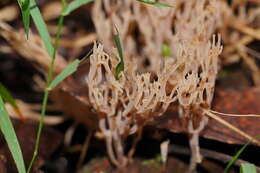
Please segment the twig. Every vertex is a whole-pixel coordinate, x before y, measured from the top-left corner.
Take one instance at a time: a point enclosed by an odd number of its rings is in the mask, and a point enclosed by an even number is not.
[[[235,23],[231,24],[232,27],[241,32],[243,32],[243,33],[248,35],[258,40],[260,40],[260,30],[258,29],[254,29],[245,25],[237,23]]]
[[[219,153],[219,152],[201,148],[200,151],[201,155],[206,158],[209,158],[221,161],[221,162],[225,163],[232,159],[233,156],[228,155],[223,153]],[[189,149],[187,147],[179,146],[180,145],[171,144],[169,147],[169,152],[175,153],[176,154],[189,155],[191,154]],[[234,164],[237,166],[238,166],[245,163],[251,163],[242,159],[238,159]],[[260,167],[256,166],[257,171],[260,171]]]
[[[229,54],[235,51],[238,45],[247,45],[253,41],[254,41],[254,38],[250,36],[247,35],[245,36],[234,44],[229,45],[225,46],[224,52],[222,53],[226,54]]]
[[[252,77],[255,85],[259,86],[260,84],[260,71],[258,67],[254,61],[244,50],[241,45],[236,47],[238,48],[237,49],[239,54],[243,59],[246,64],[249,68],[252,74]]]
[[[75,122],[66,130],[64,137],[64,142],[65,146],[69,146],[72,140],[73,135],[78,124],[79,123]]]
[[[260,60],[260,53],[255,50],[248,47],[247,46],[243,46],[243,47],[247,53],[256,58]]]
[[[78,163],[77,164],[77,168],[80,168],[83,163],[84,160],[86,156],[87,151],[89,147],[90,139],[91,139],[93,135],[93,131],[91,129],[88,133],[83,145],[82,148]]]
[[[128,158],[129,160],[134,156],[132,155],[136,152],[135,151],[137,144],[140,140],[142,138],[143,128],[142,127],[138,130],[137,135],[134,139],[132,146],[129,152],[128,153]]]
[[[216,114],[228,116],[237,117],[259,117],[260,119],[260,115],[252,114],[232,114],[219,112],[211,110],[208,110],[211,112]]]

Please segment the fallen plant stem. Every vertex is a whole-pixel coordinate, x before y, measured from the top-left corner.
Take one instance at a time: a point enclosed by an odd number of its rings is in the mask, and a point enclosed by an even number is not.
[[[255,85],[258,86],[260,85],[260,71],[257,65],[253,59],[246,53],[242,46],[243,45],[238,45],[237,47],[238,53],[243,59],[245,63],[248,67],[250,70],[252,74],[252,78],[254,82]]]
[[[141,140],[143,132],[143,128],[141,127],[142,128],[138,130],[137,135],[134,139],[132,146],[129,152],[128,153],[128,159],[131,159],[132,158],[134,154],[136,149],[137,143]]]
[[[258,59],[260,59],[260,53],[253,49],[246,46],[242,46],[245,51],[252,56]]]
[[[88,45],[92,44],[97,38],[96,34],[94,33],[90,33],[84,36],[80,36],[79,38],[71,39],[73,40],[69,39],[61,39],[60,42],[60,46],[64,47],[65,48],[81,48]]]
[[[30,105],[26,103],[20,102],[18,102],[18,104],[21,109],[20,113],[22,111],[24,116],[22,120],[28,120],[26,119],[32,120],[38,122],[40,121],[40,114],[39,116],[36,109],[34,113],[33,107],[30,107]],[[44,122],[44,124],[51,125],[55,125],[60,124],[65,121],[66,118],[65,118],[61,116],[55,116],[45,115]],[[21,120],[19,113],[17,112],[15,108],[14,108],[8,103],[5,104],[5,105],[10,117]]]
[[[75,121],[66,131],[64,137],[64,145],[68,147],[69,146],[70,146],[72,139],[74,133],[76,128],[78,125],[77,121],[76,123]]]
[[[78,163],[77,164],[77,168],[79,169],[81,167],[86,156],[86,154],[88,150],[90,141],[93,135],[93,131],[91,129],[88,133],[86,138],[82,147],[81,152]]]
[[[254,29],[245,25],[237,23],[233,23],[231,26],[237,30],[254,38],[258,40],[260,40],[260,30],[258,29]]]
[[[229,123],[223,119],[222,119],[216,115],[211,112],[210,110],[204,109],[203,110],[204,114],[209,117],[219,122],[223,125],[229,128],[235,132],[239,134],[249,140],[260,146],[260,141],[259,141],[253,137],[247,134],[236,127]]]
[[[259,117],[260,119],[260,115],[254,114],[232,114],[219,112],[211,110],[209,110],[210,112],[221,115],[235,117]]]
[[[219,152],[206,149],[201,148],[200,150],[201,154],[203,157],[213,159],[218,160],[224,163],[230,161],[228,160],[232,159],[232,156],[223,153],[219,153]],[[174,144],[171,144],[169,147],[169,152],[172,153],[180,154],[185,155],[190,155],[190,150],[188,148]],[[238,166],[242,164],[249,163],[251,163],[242,159],[238,159],[234,164],[234,165]],[[258,171],[260,171],[260,167],[256,167]]]
[[[241,45],[245,45],[244,46],[249,44],[254,41],[254,38],[250,36],[247,35],[245,36],[237,42],[235,44],[231,44],[230,46],[225,47],[224,52],[225,53],[230,53],[234,52],[237,48],[237,46]]]

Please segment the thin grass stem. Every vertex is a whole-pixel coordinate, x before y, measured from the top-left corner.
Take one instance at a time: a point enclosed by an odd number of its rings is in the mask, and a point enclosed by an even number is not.
[[[41,115],[39,124],[37,132],[37,136],[36,139],[34,152],[31,160],[27,170],[27,173],[30,173],[31,169],[36,158],[38,154],[39,147],[41,134],[42,133],[44,118],[46,111],[46,107],[48,100],[49,92],[47,89],[44,94],[42,106]]]
[[[42,103],[41,116],[37,132],[36,140],[35,145],[33,156],[30,162],[29,166],[27,170],[27,173],[30,173],[31,170],[34,162],[38,154],[40,142],[40,139],[43,128],[44,119],[46,112],[46,108],[48,101],[49,94],[49,90],[46,89],[44,93],[44,95]],[[58,26],[56,34],[56,38],[54,44],[54,49],[52,57],[51,64],[48,71],[47,82],[47,89],[51,82],[53,77],[53,73],[56,56],[57,51],[61,34],[62,27],[64,22],[64,17],[62,14],[59,19]],[[65,9],[65,4],[67,3],[64,3],[65,0],[61,1],[63,2],[63,9]]]

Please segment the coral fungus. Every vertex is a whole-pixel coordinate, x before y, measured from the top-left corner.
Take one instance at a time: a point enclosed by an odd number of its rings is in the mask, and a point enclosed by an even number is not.
[[[96,1],[93,11],[93,17],[99,38],[105,45],[95,44],[93,49],[93,53],[90,57],[90,70],[86,80],[89,90],[89,98],[92,105],[99,114],[105,115],[100,117],[99,126],[106,139],[108,152],[109,155],[114,164],[121,166],[125,164],[126,160],[124,156],[123,141],[124,137],[134,133],[155,117],[163,114],[167,109],[170,104],[178,104],[179,108],[179,116],[186,117],[189,121],[187,128],[191,135],[190,142],[192,153],[192,160],[191,168],[193,169],[196,162],[200,162],[198,135],[207,122],[207,117],[203,115],[202,109],[210,107],[213,96],[216,77],[218,70],[218,58],[222,50],[220,35],[217,36],[213,35],[219,24],[218,19],[220,15],[217,1],[184,1],[174,5],[178,6],[182,5],[184,8],[159,8],[152,6],[148,6],[139,2],[138,1]],[[120,35],[122,39],[126,65],[118,81],[114,77],[116,65],[120,62],[115,50],[108,49],[113,47],[113,23],[120,29]],[[166,42],[172,51],[171,57],[165,58],[162,53],[161,48]],[[137,32],[138,38],[131,37]],[[169,3],[175,3],[172,1],[166,1]]]

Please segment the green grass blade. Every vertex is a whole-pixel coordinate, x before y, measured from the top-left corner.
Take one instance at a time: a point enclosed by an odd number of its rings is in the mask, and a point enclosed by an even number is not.
[[[246,163],[244,165],[243,163],[240,167],[240,173],[257,173],[257,172],[256,168],[254,164],[250,164]]]
[[[65,16],[70,14],[71,12],[80,7],[83,5],[87,4],[93,1],[94,0],[75,0],[73,1],[67,5],[66,9],[63,11],[64,12],[61,14]]]
[[[29,164],[27,171],[27,173],[30,173],[31,169],[36,158],[37,157],[40,144],[40,139],[43,127],[43,121],[45,116],[46,108],[48,102],[49,92],[52,89],[56,86],[69,75],[74,72],[77,68],[80,62],[81,61],[77,60],[72,63],[62,72],[53,80],[52,80],[54,65],[56,57],[56,54],[59,44],[60,37],[64,19],[64,17],[63,13],[60,16],[59,21],[57,28],[55,42],[52,44],[50,35],[47,29],[47,28],[40,11],[36,4],[35,0],[31,0],[31,14],[34,22],[39,33],[50,56],[52,57],[50,66],[48,71],[47,80],[47,87],[44,93],[43,102],[42,100],[41,116],[36,138],[35,146],[33,156]],[[61,0],[62,2],[62,12],[63,12],[67,9],[67,4],[66,0]],[[69,8],[69,12],[79,7],[77,4]]]
[[[13,158],[16,165],[19,173],[24,173],[26,172],[23,158],[20,146],[16,135],[10,119],[5,107],[2,97],[0,95],[0,127],[6,141]]]
[[[137,0],[137,1],[151,5],[153,5],[161,7],[174,7],[171,5],[167,4],[156,1],[148,0]]]
[[[5,102],[9,103],[13,108],[22,120],[23,116],[18,106],[15,102],[15,100],[12,95],[6,87],[1,83],[0,84],[0,94]]]
[[[18,3],[21,9],[22,16],[24,28],[26,33],[27,39],[28,37],[29,32],[30,18],[30,0],[17,0]]]
[[[51,38],[46,25],[44,21],[40,11],[36,4],[35,0],[31,0],[30,7],[31,10],[30,11],[32,18],[41,37],[44,43],[45,47],[47,50],[48,54],[52,57],[54,53],[54,48],[52,44]]]
[[[6,87],[1,83],[0,84],[0,94],[1,96],[4,101],[9,103],[13,108],[18,109],[17,103],[16,105],[14,98],[13,97]]]
[[[232,158],[228,163],[224,171],[224,173],[228,173],[228,171],[230,168],[235,162],[237,160],[241,154],[246,148],[250,143],[252,141],[247,142],[235,155],[235,156],[232,157]]]
[[[119,76],[122,71],[124,71],[124,60],[122,48],[120,38],[118,32],[116,32],[118,33],[114,35],[114,39],[118,52],[120,58],[120,62],[119,63],[116,67],[115,77],[118,81],[119,80]]]
[[[38,31],[43,41],[49,55],[52,56],[54,52],[54,49],[52,43],[51,38],[46,25],[44,21],[41,13],[39,9],[36,4],[35,0],[17,0],[22,12],[23,23],[27,36],[28,37],[30,21],[30,15],[31,15]]]
[[[241,154],[251,142],[252,141],[249,141],[236,153],[228,163],[224,171],[224,173],[228,173],[229,170],[232,165],[234,164]],[[260,135],[257,135],[256,137],[257,139]]]
[[[52,57],[51,64],[48,71],[47,80],[47,85],[48,87],[52,79],[52,75],[54,67],[54,63],[56,55],[56,53],[58,45],[58,39],[60,38],[60,34],[63,23],[63,16],[60,17],[58,26],[58,30],[56,34],[56,39],[54,45],[52,43],[51,38],[46,25],[44,21],[40,11],[36,4],[35,0],[31,0],[31,4],[30,6],[32,18],[41,37],[47,50],[48,54]],[[48,103],[48,99],[49,93],[47,89],[46,89],[44,93],[43,101],[42,102],[41,115],[39,124],[36,137],[34,152],[31,160],[28,167],[27,172],[28,173],[30,173],[31,169],[36,158],[37,157],[40,143],[40,139],[43,127],[43,123],[45,115],[47,103]]]
[[[22,5],[21,10],[22,8],[22,14],[23,22],[27,38],[28,39],[29,32],[30,20],[30,0],[25,0],[23,4]]]
[[[77,70],[77,68],[80,62],[79,60],[75,60],[67,66],[60,74],[56,76],[54,80],[52,80],[48,88],[46,89],[51,90],[54,88],[67,77]]]
[[[17,0],[19,7],[21,8],[23,3],[25,2],[21,0]]]

